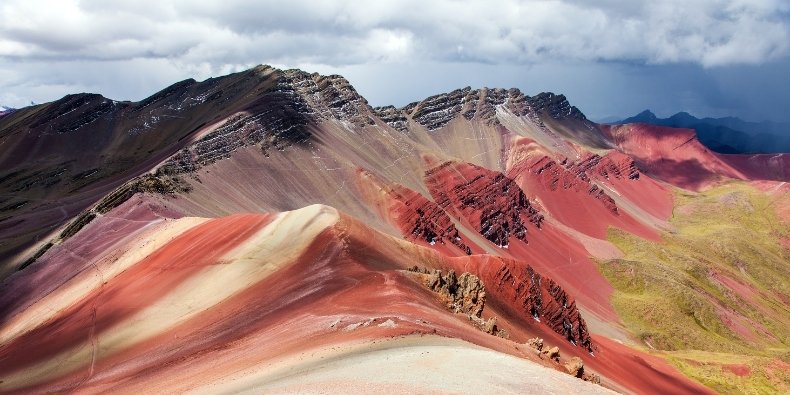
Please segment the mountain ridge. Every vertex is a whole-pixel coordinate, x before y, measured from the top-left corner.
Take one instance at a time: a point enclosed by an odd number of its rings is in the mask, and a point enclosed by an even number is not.
[[[757,122],[745,121],[736,117],[711,118],[711,117],[698,118],[686,112],[679,112],[667,118],[659,118],[649,110],[644,111],[632,117],[609,123],[613,124],[646,123],[655,125],[695,129],[701,142],[716,152],[728,154],[751,153],[779,153],[790,152],[790,125],[783,123],[767,121]]]
[[[621,392],[646,392],[646,383],[667,392],[706,392],[705,388],[671,367],[668,346],[684,347],[710,330],[740,353],[773,361],[774,354],[756,355],[744,344],[781,350],[785,330],[726,304],[732,283],[680,289],[696,302],[690,309],[681,299],[664,301],[666,309],[686,312],[707,326],[684,328],[697,337],[668,341],[664,327],[642,329],[620,319],[651,303],[637,298],[625,306],[612,303],[636,285],[612,280],[612,269],[629,263],[612,232],[623,232],[650,246],[661,246],[690,213],[677,202],[737,187],[774,200],[770,207],[726,195],[722,204],[734,201],[773,224],[767,241],[783,240],[782,209],[789,206],[790,155],[721,155],[702,146],[693,130],[646,125],[599,125],[590,121],[562,95],[546,93],[529,97],[517,89],[461,88],[403,106],[372,107],[342,76],[260,67],[199,82],[190,79],[175,83],[139,102],[116,102],[94,94],[74,95],[0,118],[0,261],[8,309],[0,309],[0,323],[12,325],[13,331],[0,330],[0,359],[24,354],[23,363],[4,369],[0,389],[111,391],[126,380],[139,386],[161,383],[162,375],[125,376],[129,371],[152,371],[146,361],[160,361],[167,375],[200,374],[207,386],[229,374],[216,367],[232,356],[220,350],[248,343],[257,352],[244,356],[243,369],[258,369],[261,359],[274,364],[273,343],[289,345],[279,351],[290,357],[397,336],[416,342],[437,333],[565,372],[573,356],[584,364],[586,376],[576,367],[573,374]],[[690,251],[682,262],[693,262],[695,280],[715,271],[717,279],[735,277],[747,287],[772,290],[737,305],[758,310],[788,294],[767,275],[741,276]],[[769,242],[744,267],[751,273],[773,273],[789,253]],[[486,286],[485,320],[448,309],[461,298],[478,307],[479,283],[458,285],[472,276]],[[439,270],[453,304],[414,280]],[[80,356],[45,375],[34,374],[71,351]],[[533,350],[537,337],[556,347],[563,356]],[[789,321],[781,309],[759,310],[779,323]],[[190,368],[182,363],[194,358],[203,361]],[[725,322],[710,311],[726,312]],[[641,282],[642,271],[630,271]]]

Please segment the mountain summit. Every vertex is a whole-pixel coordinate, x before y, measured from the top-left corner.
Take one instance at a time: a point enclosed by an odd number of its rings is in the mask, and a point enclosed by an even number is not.
[[[646,124],[600,125],[590,121],[560,93],[525,94],[517,89],[465,87],[398,107],[371,107],[344,77],[260,66],[206,81],[180,81],[139,102],[121,102],[86,92],[15,111],[0,119],[0,343],[0,381],[2,392],[360,392],[456,392],[677,393],[727,392],[736,384],[779,393],[788,389],[785,370],[790,313],[783,307],[790,292],[781,280],[789,269],[790,155],[723,155],[705,148],[693,131]]]

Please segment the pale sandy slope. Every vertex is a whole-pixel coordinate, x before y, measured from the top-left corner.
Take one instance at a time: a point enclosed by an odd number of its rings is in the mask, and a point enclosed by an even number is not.
[[[424,336],[416,335],[378,341],[345,345],[341,348],[312,350],[291,358],[239,373],[213,385],[197,389],[196,393],[267,393],[302,394],[370,393],[458,393],[493,394],[510,393],[533,394],[610,394],[612,391],[520,358],[477,346],[461,340],[428,335]]]

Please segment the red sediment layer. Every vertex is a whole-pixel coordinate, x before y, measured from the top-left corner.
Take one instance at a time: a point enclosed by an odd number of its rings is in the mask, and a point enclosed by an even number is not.
[[[14,360],[13,366],[4,366],[0,374],[7,374],[21,369],[76,345],[122,322],[127,318],[154,303],[187,278],[206,266],[215,264],[222,255],[231,250],[257,231],[274,217],[267,215],[237,215],[209,221],[194,227],[91,293],[84,299],[43,325],[15,339],[0,349],[0,359]]]
[[[722,366],[723,369],[741,377],[749,376],[751,373],[751,369],[747,365],[739,364],[731,364],[727,365]]]
[[[513,330],[523,336],[537,336],[545,339],[546,343],[560,348],[564,361],[576,355],[582,358],[585,366],[605,377],[606,382],[635,393],[713,393],[709,389],[685,377],[660,358],[643,353],[603,336],[587,334],[585,324],[570,296],[559,288],[548,278],[542,276],[539,293],[534,287],[533,274],[538,274],[527,265],[519,266],[523,263],[490,256],[473,256],[469,257],[453,258],[448,260],[457,271],[469,271],[481,277],[486,285],[487,305],[505,314],[505,322],[519,327]],[[564,331],[564,322],[572,322],[575,328],[584,328],[584,335],[577,338],[574,346]],[[531,310],[536,304],[537,294],[542,300],[541,324],[534,320]],[[592,347],[577,347],[587,340]]]
[[[143,194],[137,194],[108,213],[93,220],[78,233],[59,245],[52,248],[41,258],[46,264],[34,263],[6,280],[0,290],[0,300],[4,300],[0,307],[0,324],[43,296],[48,294],[71,279],[79,273],[87,270],[94,271],[93,262],[107,251],[113,251],[122,246],[126,238],[135,234],[152,223],[161,221],[163,217],[178,218],[180,214],[162,207]]]
[[[533,198],[539,199],[542,208],[560,222],[578,231],[597,238],[605,238],[609,227],[614,226],[646,238],[656,239],[659,235],[656,230],[640,222],[627,212],[619,209],[610,193],[618,193],[641,208],[646,205],[645,211],[664,220],[671,212],[671,195],[647,177],[641,177],[633,162],[626,155],[608,154],[604,157],[589,153],[577,162],[566,159],[558,162],[537,150],[531,151],[535,145],[518,141],[511,151],[512,156],[519,158],[509,165],[508,174]],[[607,193],[602,186],[610,187],[614,192]],[[648,191],[639,191],[645,187]]]
[[[782,153],[780,154],[754,154],[750,155],[716,154],[719,158],[734,168],[735,168],[748,179],[753,180],[767,180],[786,181],[790,180],[790,153]]]
[[[643,176],[639,171],[636,164],[632,158],[616,150],[612,150],[606,154],[603,158],[621,169],[629,177],[605,177],[605,179],[597,178],[600,182],[611,185],[619,194],[649,214],[659,219],[666,220],[671,216],[673,208],[673,198],[672,193],[663,186],[651,178]],[[637,177],[634,176],[634,171],[639,172]]]
[[[71,391],[110,392],[121,387],[155,390],[161,382],[185,390],[197,388],[282,356],[294,356],[303,351],[350,341],[382,338],[413,333],[433,333],[462,339],[503,352],[519,355],[520,351],[510,343],[476,330],[463,317],[451,313],[425,289],[396,269],[418,261],[447,264],[459,271],[478,273],[485,283],[492,308],[518,318],[506,321],[539,333],[545,329],[552,344],[560,345],[564,356],[579,353],[580,348],[570,345],[564,323],[572,322],[574,341],[580,345],[595,343],[594,358],[586,350],[580,353],[586,365],[624,387],[642,393],[655,389],[668,393],[704,392],[661,361],[615,344],[604,338],[590,338],[572,298],[552,281],[518,262],[482,255],[448,258],[427,250],[405,251],[382,235],[371,237],[369,228],[348,222],[325,230],[294,261],[240,292],[161,334],[97,360],[91,370],[81,369],[49,382],[36,384],[22,390],[28,392]],[[134,276],[123,274],[108,281],[102,294],[93,298],[102,304],[95,310],[97,335],[108,328],[110,318],[127,319],[131,297],[144,297],[140,304],[150,304],[145,295],[166,292],[140,277],[145,274],[156,275],[157,281],[183,280],[175,271],[191,271],[195,265],[175,265],[168,270],[142,270],[146,267],[163,269],[167,262],[154,262],[157,256],[205,263],[214,249],[247,237],[244,227],[256,229],[264,224],[260,216],[245,216],[235,219],[215,220],[194,228],[128,270]],[[57,335],[72,337],[72,343],[87,340],[88,332],[72,332]],[[222,239],[212,243],[209,237],[186,237],[193,232],[205,232]],[[44,357],[54,352],[51,344],[39,342]],[[348,325],[378,319],[348,331]],[[530,313],[536,308],[542,323],[535,321]],[[377,325],[390,318],[397,326]],[[76,309],[66,313],[78,317],[83,310]],[[128,283],[139,279],[146,288]],[[338,316],[344,321],[330,325]]]
[[[790,155],[786,154],[730,155],[718,154],[709,150],[699,142],[694,130],[673,128],[642,124],[633,124],[618,126],[602,126],[602,130],[624,153],[633,157],[641,169],[650,175],[680,187],[693,190],[699,190],[724,179],[759,180],[772,180],[785,181],[790,179]]]
[[[452,250],[449,245],[455,246],[463,253],[470,256],[473,252],[481,252],[482,250],[473,244],[471,246],[465,242],[463,237],[447,213],[435,203],[429,200],[419,193],[402,185],[393,183],[386,183],[371,173],[360,169],[366,178],[370,179],[386,192],[388,200],[385,204],[388,218],[401,232],[406,239],[424,245],[430,245],[434,249],[439,250],[450,255],[458,255],[457,251]]]
[[[573,297],[568,294],[552,279],[541,275],[526,263],[487,256],[475,256],[465,260],[455,260],[458,271],[469,271],[481,278],[486,287],[486,293],[494,297],[487,300],[512,317],[516,317],[522,322],[528,322],[529,319],[541,322],[570,342],[592,352],[594,347],[584,320],[577,308]]]
[[[682,375],[661,358],[642,353],[603,336],[593,335],[593,340],[600,350],[595,353],[594,357],[589,355],[582,356],[585,365],[618,384],[636,393],[677,394],[714,394],[711,390],[687,378]]]
[[[461,219],[491,242],[499,246],[509,246],[511,236],[521,241],[527,242],[527,223],[531,223],[538,230],[541,226],[544,217],[535,209],[515,182],[501,173],[489,170],[473,164],[453,162],[446,162],[425,172],[426,185],[439,207]]]
[[[564,289],[577,296],[583,305],[608,320],[617,321],[617,316],[609,303],[612,288],[600,274],[595,264],[589,260],[587,251],[583,246],[566,234],[543,222],[543,216],[533,207],[520,187],[511,179],[498,172],[491,171],[472,164],[453,162],[446,162],[426,172],[426,184],[438,205],[450,214],[457,217],[471,229],[476,230],[490,241],[503,248],[501,254],[528,262],[541,272],[560,282]],[[530,229],[528,236],[527,225]]]
[[[602,130],[624,153],[634,157],[641,169],[653,176],[680,187],[693,190],[699,190],[724,179],[759,180],[769,180],[786,181],[790,180],[790,154],[719,154],[709,150],[698,141],[696,134],[693,129],[680,129],[642,124],[633,124],[620,126],[602,126]]]
[[[361,240],[357,234],[352,242],[345,238],[357,230],[330,228],[318,235],[299,257],[289,264],[260,281],[170,330],[96,362],[94,375],[87,377],[85,371],[74,372],[54,381],[24,389],[30,392],[67,391],[79,386],[79,390],[109,392],[115,386],[145,385],[176,380],[186,387],[204,384],[281,356],[295,355],[304,350],[361,339],[375,339],[415,333],[436,333],[494,347],[497,338],[479,331],[459,316],[448,311],[424,288],[398,270],[402,256],[380,256],[373,260],[369,254],[383,246],[372,240]],[[374,319],[378,321],[350,330],[346,326]],[[360,244],[349,250],[348,243],[368,242],[369,250],[364,250]],[[335,317],[342,317],[344,321],[329,325]],[[398,325],[380,325],[388,319]],[[193,380],[182,380],[186,375]]]
[[[704,147],[697,139],[693,129],[681,129],[642,124],[634,124],[619,126],[603,126],[602,130],[624,153],[633,157],[641,169],[649,175],[683,188],[697,190],[704,188],[724,178],[743,178],[738,171],[718,158],[716,154]]]

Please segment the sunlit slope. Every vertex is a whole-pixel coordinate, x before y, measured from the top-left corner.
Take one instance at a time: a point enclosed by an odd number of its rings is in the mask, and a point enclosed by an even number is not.
[[[612,302],[624,321],[646,348],[668,351],[671,360],[684,372],[719,391],[730,392],[753,391],[784,392],[790,388],[790,372],[787,365],[790,352],[790,319],[789,294],[790,253],[785,242],[790,234],[790,222],[779,214],[790,204],[790,195],[776,182],[770,195],[747,183],[738,182],[723,185],[698,194],[678,191],[675,213],[671,222],[677,231],[664,234],[659,242],[642,240],[619,231],[613,231],[609,237],[625,254],[624,258],[602,262],[601,270],[616,288]]]

